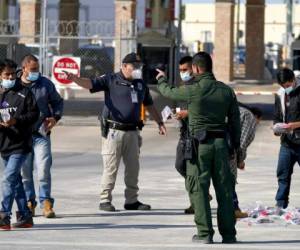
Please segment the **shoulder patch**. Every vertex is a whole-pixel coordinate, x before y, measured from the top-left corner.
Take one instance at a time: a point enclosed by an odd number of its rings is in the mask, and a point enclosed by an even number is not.
[[[139,91],[143,90],[143,84],[140,82],[139,81],[137,85],[138,89],[139,90],[141,90]]]

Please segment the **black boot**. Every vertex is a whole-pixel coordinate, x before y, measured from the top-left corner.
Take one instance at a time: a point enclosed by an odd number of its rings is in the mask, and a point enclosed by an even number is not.
[[[147,204],[144,204],[138,201],[137,202],[129,204],[125,204],[124,207],[127,210],[151,210],[151,206]]]
[[[184,211],[185,214],[194,214],[194,209],[191,205],[190,207],[186,208]]]
[[[225,244],[232,244],[237,243],[237,241],[236,237],[231,237],[233,238],[223,238],[222,243]]]
[[[30,228],[34,225],[32,216],[31,214],[26,216],[21,215],[19,212],[16,212],[17,222],[15,223],[13,223],[13,227],[16,228]]]
[[[3,230],[9,230],[11,229],[10,218],[10,217],[5,214],[1,212],[0,213],[0,229]]]

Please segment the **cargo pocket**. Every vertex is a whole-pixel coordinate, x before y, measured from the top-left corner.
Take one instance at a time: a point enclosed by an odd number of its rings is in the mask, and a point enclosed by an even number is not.
[[[185,182],[186,190],[190,193],[198,192],[199,190],[199,184],[197,180],[197,177],[193,176],[187,176]]]
[[[109,130],[109,132],[107,136],[107,138],[102,137],[102,143],[101,154],[104,155],[111,155],[116,154],[117,146],[118,143],[117,138],[116,131],[112,130]]]

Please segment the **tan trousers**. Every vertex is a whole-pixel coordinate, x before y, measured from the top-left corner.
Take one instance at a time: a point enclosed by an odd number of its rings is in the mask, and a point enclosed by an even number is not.
[[[127,132],[118,130],[110,129],[107,138],[102,138],[102,146],[103,168],[103,172],[101,182],[100,203],[108,202],[112,202],[112,191],[114,188],[116,180],[118,168],[119,168],[121,158],[122,158],[125,166],[124,181],[126,186],[125,191],[125,204],[129,204],[133,203],[137,201],[138,192],[139,188],[138,189],[139,162],[140,148],[142,143],[142,139],[138,131],[127,131]]]

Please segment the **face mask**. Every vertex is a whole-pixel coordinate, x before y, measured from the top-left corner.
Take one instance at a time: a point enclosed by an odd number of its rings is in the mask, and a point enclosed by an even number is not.
[[[39,77],[39,72],[29,72],[29,74],[26,79],[29,81],[33,82],[37,80]]]
[[[287,88],[286,87],[285,91],[287,95],[289,95],[293,89],[293,86],[291,86]]]
[[[140,69],[134,69],[132,72],[132,78],[135,79],[142,79],[142,70]]]
[[[180,72],[180,74],[182,81],[187,82],[188,81],[192,78],[192,74],[191,76],[190,72],[186,71],[187,72]]]
[[[3,79],[1,83],[2,87],[6,89],[10,89],[10,88],[14,87],[15,83],[16,80],[13,80]]]

